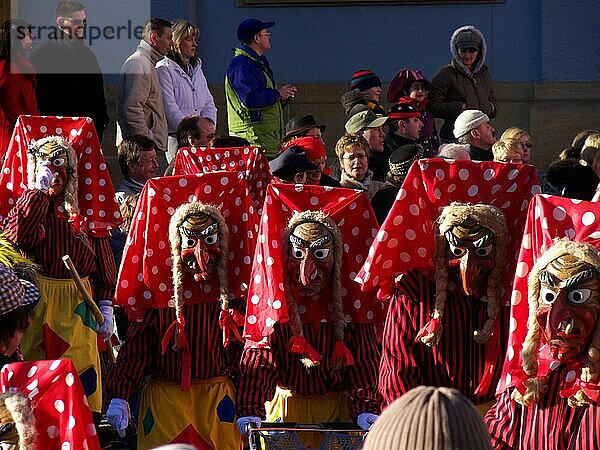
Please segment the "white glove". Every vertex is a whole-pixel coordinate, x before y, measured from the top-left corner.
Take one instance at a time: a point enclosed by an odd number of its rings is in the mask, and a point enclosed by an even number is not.
[[[373,424],[379,417],[379,415],[365,412],[360,414],[359,414],[357,418],[357,424],[361,429],[365,430],[369,430],[370,428]]]
[[[114,427],[117,431],[120,437],[125,437],[125,429],[127,428],[129,419],[129,406],[126,400],[118,398],[113,398],[110,403],[106,414],[109,424]]]
[[[98,327],[97,333],[106,341],[109,340],[113,333],[114,329],[114,316],[112,304],[109,300],[101,300],[99,303],[99,308],[104,318],[104,323]]]
[[[45,164],[41,164],[38,168],[35,176],[35,180],[34,187],[40,191],[46,193],[49,189],[51,185],[52,180],[54,176],[52,172],[49,167]]]
[[[242,416],[236,421],[236,425],[241,435],[247,435],[249,430],[249,424],[254,423],[259,427],[261,423],[261,418],[256,416]]]

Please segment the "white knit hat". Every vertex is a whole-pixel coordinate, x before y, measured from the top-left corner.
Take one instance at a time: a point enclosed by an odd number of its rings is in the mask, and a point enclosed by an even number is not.
[[[458,116],[455,121],[453,134],[457,138],[461,137],[483,123],[489,122],[489,118],[486,114],[481,111],[472,109],[467,109]]]

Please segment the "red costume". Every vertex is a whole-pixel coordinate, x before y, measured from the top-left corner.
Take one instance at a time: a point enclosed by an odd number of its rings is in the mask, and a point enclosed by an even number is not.
[[[386,220],[381,227],[357,278],[365,290],[379,288],[379,298],[392,298],[384,331],[379,387],[386,406],[413,387],[422,384],[457,388],[465,395],[479,403],[490,399],[500,372],[499,365],[504,353],[503,344],[507,325],[509,292],[517,260],[510,257],[517,251],[529,198],[540,189],[533,166],[466,161],[419,160],[413,165]],[[488,280],[495,278],[495,286],[487,285],[487,292],[466,294],[448,276],[456,259],[462,255],[460,245],[456,244],[456,254],[446,253],[453,248],[446,239],[452,228],[442,229],[443,224],[454,214],[463,215],[471,227],[482,226],[486,237],[498,246],[495,251],[504,253],[506,261],[496,269],[498,259],[488,262],[491,271]],[[494,218],[493,225],[477,222],[478,213],[472,216],[478,210]],[[482,244],[477,254],[485,255],[486,244]],[[445,310],[437,311],[443,295]],[[465,202],[457,206],[448,206],[453,201]],[[480,300],[481,296],[490,297],[488,303]],[[401,273],[397,286],[394,280]],[[485,208],[488,203],[497,208]]]
[[[377,366],[379,355],[374,325],[382,316],[382,308],[373,296],[361,294],[353,279],[377,230],[375,218],[366,196],[360,192],[347,189],[302,185],[277,185],[268,186],[249,291],[244,334],[248,339],[241,363],[241,378],[238,390],[238,410],[241,416],[259,416],[272,421],[276,415],[284,420],[311,422],[328,407],[311,407],[312,417],[290,405],[287,411],[279,410],[274,400],[268,413],[264,402],[273,400],[277,386],[290,391],[290,397],[318,403],[319,399],[332,399],[331,395],[343,394],[347,400],[340,403],[341,412],[320,420],[348,420],[363,412],[378,413]],[[295,236],[296,225],[306,223],[324,228],[323,221],[330,221],[326,232],[319,238],[312,236],[310,243]],[[321,267],[331,254],[337,261],[331,268]],[[306,251],[312,252],[306,261],[298,257]],[[307,295],[301,295],[302,287],[297,288],[300,277]],[[318,289],[311,288],[311,281],[321,285]]]
[[[541,258],[548,258],[556,238],[567,238],[574,242],[564,244],[577,246],[579,242],[587,242],[598,250],[600,243],[597,222],[600,212],[599,204],[557,197],[537,195],[531,202],[521,248],[512,295],[511,324],[505,363],[496,394],[497,401],[484,419],[489,428],[494,447],[498,449],[518,449],[529,450],[547,448],[559,450],[574,449],[596,450],[600,446],[599,411],[600,384],[598,380],[586,380],[585,374],[590,372],[588,356],[576,358],[564,358],[551,347],[547,334],[543,334],[538,347],[532,347],[526,354],[533,356],[538,370],[532,371],[524,361],[524,344],[530,340],[532,312],[538,301],[533,285],[545,282],[545,278],[538,274],[546,262]],[[583,292],[575,281],[564,284],[563,290]],[[594,337],[586,353],[593,356],[592,348],[596,343]],[[584,334],[580,324],[575,338]],[[538,320],[542,328],[546,322]],[[567,251],[576,256],[575,251]]]

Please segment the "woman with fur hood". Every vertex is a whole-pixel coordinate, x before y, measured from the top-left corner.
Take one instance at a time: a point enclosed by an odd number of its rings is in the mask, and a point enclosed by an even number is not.
[[[487,48],[483,34],[475,27],[468,25],[461,27],[454,31],[450,41],[450,49],[452,56],[451,63],[439,69],[432,81],[434,88],[429,94],[429,100],[428,109],[433,113],[435,117],[444,119],[444,124],[440,131],[440,137],[443,142],[451,142],[455,141],[453,134],[454,123],[458,115],[466,109],[474,109],[482,111],[491,118],[495,117],[497,112],[497,105],[494,91],[488,69],[485,62]]]

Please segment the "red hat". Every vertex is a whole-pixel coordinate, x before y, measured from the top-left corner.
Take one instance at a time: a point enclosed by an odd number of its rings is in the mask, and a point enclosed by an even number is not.
[[[35,446],[30,448],[53,450],[68,448],[73,449],[101,450],[92,415],[86,400],[84,390],[74,365],[69,359],[29,362],[19,362],[5,365],[0,372],[0,392],[18,392],[31,401],[36,434],[35,439]]]
[[[220,171],[229,171],[237,173],[248,182],[254,207],[259,215],[261,213],[266,187],[272,179],[267,159],[260,147],[223,148],[201,147],[185,147],[178,151],[175,161],[174,170],[174,175],[187,175]]]
[[[188,202],[197,201],[218,207],[227,221],[229,229],[229,247],[228,276],[230,293],[236,297],[245,296],[251,269],[251,258],[253,254],[258,227],[257,216],[248,194],[247,183],[232,172],[213,172],[205,174],[165,177],[150,179],[142,190],[123,254],[123,263],[120,270],[114,302],[126,308],[130,319],[142,319],[145,308],[164,308],[173,306],[172,263],[168,232],[170,218],[179,206]],[[219,280],[210,280],[200,285],[183,285],[183,297],[190,303],[217,301],[219,297]],[[203,295],[191,295],[201,288]]]
[[[409,96],[410,94],[409,90],[412,83],[416,81],[422,81],[424,84],[427,91],[433,91],[433,86],[424,76],[419,70],[407,69],[402,69],[395,74],[390,83],[387,93],[387,98],[388,102],[397,102],[402,97]]]
[[[96,237],[106,237],[110,235],[110,229],[116,228],[122,221],[119,208],[114,199],[115,192],[103,153],[92,120],[88,118],[21,116],[17,121],[11,142],[9,146],[0,176],[0,221],[4,219],[27,187],[28,177],[27,150],[34,141],[53,135],[60,136],[72,145],[77,157],[78,189],[78,205],[86,232]],[[63,215],[68,214],[59,208],[56,213]]]
[[[289,320],[284,281],[286,274],[283,238],[286,225],[294,213],[304,211],[322,211],[335,221],[343,238],[343,253],[340,273],[342,290],[341,294],[346,323],[351,321],[360,323],[376,321],[382,318],[382,304],[376,301],[375,295],[366,295],[360,292],[360,287],[352,281],[367,255],[367,250],[377,232],[377,225],[374,214],[367,197],[362,191],[309,185],[269,185],[260,224],[260,228],[248,296],[246,319],[244,335],[254,341],[258,342],[271,335],[275,322],[285,322]],[[328,288],[326,293],[320,295],[327,301],[315,302],[311,300],[310,305],[304,305],[298,302],[301,322],[318,322],[329,319],[330,315],[328,305],[332,298],[332,294]]]
[[[420,110],[416,108],[416,100],[410,97],[404,97],[399,99],[399,102],[391,107],[388,113],[389,119],[405,119],[413,117],[421,118],[422,114]]]
[[[554,196],[536,195],[530,203],[520,251],[511,299],[511,324],[506,357],[497,392],[500,393],[513,386],[522,389],[522,385],[528,377],[523,370],[521,353],[528,329],[529,303],[528,279],[533,266],[554,243],[557,238],[567,238],[572,241],[587,243],[600,250],[600,233],[596,222],[600,219],[600,204]],[[579,389],[581,366],[573,367],[571,377],[567,373],[567,378],[561,387],[561,396],[568,397]],[[542,348],[538,357],[538,376],[543,376],[553,369],[556,363],[552,358],[550,353]],[[589,389],[590,397],[597,400],[600,394],[600,379],[586,384],[585,388]]]
[[[315,162],[326,158],[326,150],[322,140],[310,136],[306,136],[294,140],[288,143],[288,145],[292,145],[300,147],[306,151],[307,155],[307,159],[311,162]]]

